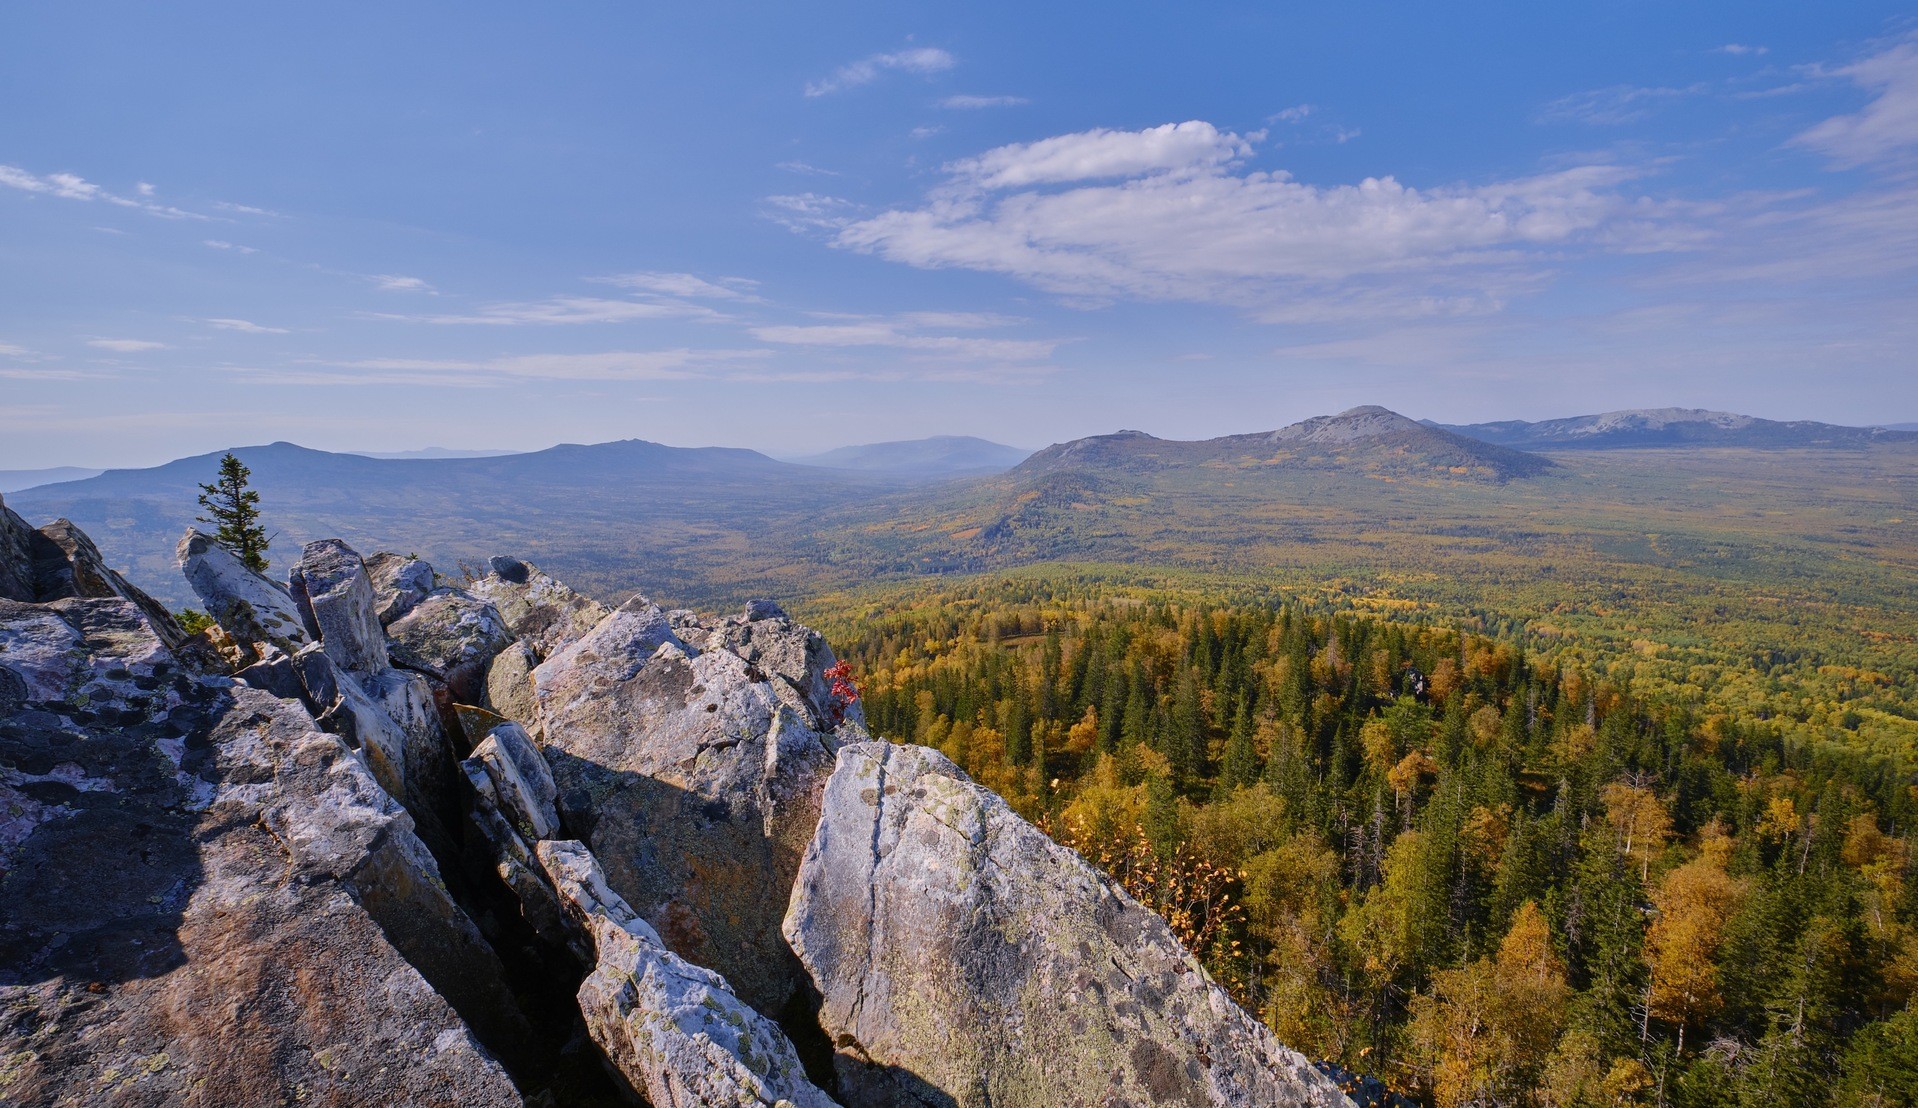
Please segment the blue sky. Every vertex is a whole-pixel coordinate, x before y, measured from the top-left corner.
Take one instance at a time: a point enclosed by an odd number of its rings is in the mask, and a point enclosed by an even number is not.
[[[1224,4],[120,4],[15,0],[0,14],[0,467],[151,464],[188,453],[283,438],[329,449],[521,448],[628,437],[793,453],[850,443],[962,432],[1030,447],[1127,426],[1185,438],[1260,430],[1366,402],[1448,422],[1540,417],[1673,404],[1851,423],[1918,421],[1918,9],[1886,3]]]

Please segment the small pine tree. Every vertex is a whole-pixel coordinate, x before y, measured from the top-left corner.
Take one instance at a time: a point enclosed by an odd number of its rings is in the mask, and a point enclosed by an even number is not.
[[[215,541],[238,557],[250,569],[263,574],[269,568],[265,555],[270,542],[259,520],[259,494],[247,486],[251,471],[230,451],[221,460],[219,474],[215,482],[202,484],[198,502],[209,514],[197,517],[200,522],[216,525]]]

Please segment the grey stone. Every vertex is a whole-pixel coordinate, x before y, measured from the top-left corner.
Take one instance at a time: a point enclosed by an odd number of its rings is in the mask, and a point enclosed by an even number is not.
[[[307,543],[296,571],[304,590],[323,648],[338,666],[355,673],[371,675],[389,667],[385,633],[377,615],[375,590],[358,554],[337,538]]]
[[[188,637],[168,610],[109,566],[93,541],[70,521],[63,518],[37,530],[36,585],[39,601],[50,601],[70,597],[119,597],[133,602],[145,615],[157,636],[171,649],[179,649]]]
[[[609,612],[603,605],[578,593],[532,565],[507,557],[491,558],[491,571],[473,582],[467,590],[496,607],[512,636],[529,643],[541,661],[594,628]]]
[[[311,642],[295,603],[287,590],[247,568],[238,558],[200,531],[189,529],[175,551],[181,570],[210,615],[231,638],[251,655],[253,643],[266,642],[292,655]]]
[[[0,498],[0,599],[31,603],[38,599],[35,582],[33,541],[34,529],[21,517],[5,506],[4,500]]]
[[[0,824],[0,1012],[0,1100],[21,1105],[318,1104],[519,1105],[522,1098],[457,1010],[511,1022],[491,954],[451,900],[406,817],[335,737],[319,733],[298,703],[183,668],[136,604],[121,598],[72,598],[36,605],[0,601],[0,665],[32,675],[16,712],[0,714]]]
[[[545,841],[537,845],[538,858],[556,888],[577,948],[593,968],[577,994],[589,1032],[620,1072],[655,1105],[734,1106],[741,1108],[837,1108],[833,1100],[808,1081],[794,1048],[778,1026],[738,1000],[722,976],[685,961],[666,949],[656,932],[609,887],[593,855],[578,841]]]
[[[406,614],[437,587],[437,574],[430,564],[420,558],[380,551],[363,562],[374,589],[376,614],[382,624],[388,624]]]
[[[1056,844],[938,753],[924,748],[865,742],[842,747],[824,795],[821,818],[796,883],[784,930],[823,998],[819,1023],[836,1044],[842,1098],[854,1105],[935,1104],[1007,1108],[1102,1104],[1299,1105],[1329,1108],[1350,1103],[1307,1059],[1287,1049],[1211,980],[1164,923],[1072,851]]]
[[[387,626],[391,655],[396,663],[427,674],[449,690],[454,701],[476,704],[483,696],[486,671],[493,658],[513,640],[498,612],[490,603],[459,589],[439,588]]]
[[[782,1011],[803,978],[779,931],[783,902],[817,818],[817,796],[831,765],[832,732],[816,725],[784,682],[723,648],[692,654],[658,608],[637,597],[535,670],[540,737],[562,795],[562,817],[586,837],[616,890],[657,930],[674,953],[723,973],[741,998],[769,1017]]]
[[[368,696],[356,678],[335,663],[317,644],[311,644],[291,658],[319,726],[343,739],[350,749],[357,751],[374,778],[392,797],[407,797],[407,736],[374,700]]]
[[[502,716],[526,724],[531,724],[536,716],[532,671],[540,662],[530,643],[522,639],[502,650],[488,666],[485,690],[485,707]]]

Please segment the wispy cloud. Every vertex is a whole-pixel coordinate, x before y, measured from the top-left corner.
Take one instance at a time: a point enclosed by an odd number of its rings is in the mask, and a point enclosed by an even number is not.
[[[376,288],[382,291],[415,292],[437,295],[437,290],[423,279],[411,276],[389,274],[369,275]]]
[[[1734,43],[1728,43],[1719,47],[1715,48],[1715,52],[1735,56],[1762,56],[1769,53],[1769,48],[1762,45],[1757,45]]]
[[[1267,117],[1267,122],[1275,122],[1296,123],[1304,120],[1317,110],[1315,105],[1308,103],[1302,103],[1280,110]]]
[[[243,254],[254,254],[260,252],[252,247],[236,244],[229,241],[217,239],[205,239],[202,243],[211,248]]]
[[[714,282],[689,273],[642,271],[593,278],[589,280],[635,291],[688,300],[757,301],[758,297],[752,290],[757,287],[757,282],[747,278],[723,277]]]
[[[837,229],[846,223],[854,207],[849,201],[828,195],[807,192],[805,193],[767,196],[763,201],[765,217],[791,230],[808,231]]]
[[[979,95],[957,94],[945,97],[938,102],[938,106],[948,109],[961,110],[972,110],[1025,105],[1031,103],[1027,97],[1008,95]]]
[[[1572,122],[1590,125],[1619,125],[1642,120],[1659,108],[1674,101],[1708,92],[1710,87],[1702,82],[1682,87],[1658,87],[1618,85],[1576,93],[1548,103],[1535,115],[1539,122]]]
[[[951,69],[957,61],[949,52],[938,48],[922,47],[890,53],[876,54],[842,66],[829,77],[807,84],[804,89],[806,97],[818,97],[871,83],[885,72],[894,71],[927,75]]]
[[[775,168],[804,175],[832,177],[838,177],[842,175],[837,171],[821,168],[802,161],[785,161],[776,164]]]
[[[480,359],[375,358],[332,362],[317,361],[294,367],[234,369],[234,377],[251,383],[285,385],[320,385],[344,383],[492,388],[520,381],[560,380],[613,382],[686,380],[714,376],[770,356],[771,351],[762,349],[703,349],[679,348],[653,351],[615,351],[591,353],[539,353]]]
[[[251,334],[290,334],[290,329],[260,325],[243,319],[229,318],[208,318],[203,321],[216,329]]]
[[[707,307],[682,301],[612,299],[591,297],[556,297],[540,301],[496,303],[468,313],[426,314],[372,313],[372,318],[395,321],[442,325],[565,325],[619,323],[650,319],[717,319],[720,314]]]
[[[899,314],[883,317],[847,317],[828,323],[752,327],[751,335],[765,342],[804,347],[887,347],[912,351],[923,356],[980,363],[1040,363],[1050,358],[1061,343],[1059,339],[1014,339],[938,333],[953,330],[979,330],[1008,326],[1022,321],[987,313],[928,312]]]
[[[139,197],[121,196],[81,177],[69,173],[35,174],[11,165],[0,165],[0,184],[27,193],[83,202],[99,202],[142,211],[159,217],[172,219],[211,220],[209,216],[154,202],[145,198],[153,196],[153,186],[145,183],[136,186]]]
[[[166,348],[167,344],[155,341],[132,339],[106,338],[87,339],[88,346],[120,353],[134,353]]]
[[[914,127],[909,133],[909,137],[917,141],[931,138],[945,132],[946,127],[935,125],[923,125]]]
[[[1876,94],[1860,112],[1832,117],[1794,137],[1792,143],[1817,151],[1841,168],[1909,162],[1918,154],[1918,32],[1882,50],[1849,65],[1828,71]]]

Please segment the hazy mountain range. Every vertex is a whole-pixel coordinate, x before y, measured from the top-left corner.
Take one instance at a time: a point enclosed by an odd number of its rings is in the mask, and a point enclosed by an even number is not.
[[[495,456],[381,459],[280,444],[235,449],[260,492],[277,562],[289,562],[309,538],[340,536],[362,550],[419,551],[448,569],[504,552],[526,557],[611,598],[639,583],[681,602],[728,602],[745,595],[784,595],[884,578],[1066,559],[1256,571],[1269,566],[1400,564],[1430,574],[1454,553],[1529,550],[1517,565],[1562,541],[1628,558],[1683,562],[1698,545],[1682,536],[1698,513],[1746,503],[1735,486],[1758,470],[1817,504],[1833,483],[1822,448],[1841,446],[1885,471],[1895,501],[1918,454],[1918,434],[1657,411],[1463,429],[1525,442],[1552,442],[1553,457],[1410,419],[1379,407],[1363,407],[1265,432],[1186,442],[1129,431],[1054,444],[1032,455],[980,439],[947,438],[857,446],[792,462],[744,449],[671,447],[636,439]],[[198,484],[213,477],[219,454],[209,453],[145,469],[121,469],[8,494],[7,503],[38,524],[63,515],[81,525],[134,581],[172,604],[187,601],[172,559],[173,544],[197,514]],[[1683,470],[1624,446],[1747,448],[1735,466],[1703,450]],[[1859,508],[1875,528],[1918,514],[1900,501]],[[1598,526],[1599,513],[1676,511],[1688,510],[1655,526],[1626,515]],[[1690,482],[1684,497],[1654,491],[1681,477]]]
[[[848,446],[819,454],[785,459],[793,463],[826,468],[935,477],[1001,472],[1018,464],[1029,455],[1029,451],[970,436],[937,436],[923,439]]]
[[[1859,428],[1808,421],[1774,421],[1726,412],[1697,409],[1668,408],[1629,410],[1537,422],[1509,421],[1464,425],[1433,425],[1473,438],[1526,450],[1602,449],[1677,446],[1729,446],[1759,448],[1850,448],[1882,442],[1918,441],[1917,425]]]

